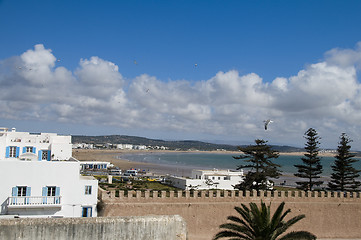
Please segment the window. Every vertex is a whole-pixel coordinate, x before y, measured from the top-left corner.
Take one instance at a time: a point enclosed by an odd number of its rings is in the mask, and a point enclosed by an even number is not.
[[[25,186],[19,186],[21,187],[17,187],[17,196],[27,196],[26,193],[27,187]]]
[[[26,152],[29,153],[33,153],[33,147],[26,147]]]
[[[43,187],[42,192],[42,196],[44,197],[42,201],[43,201],[43,204],[60,204],[60,187],[52,186],[45,186],[47,187]]]
[[[55,195],[56,191],[56,187],[54,186],[50,186],[52,187],[47,187],[47,196],[56,196],[56,193]]]
[[[82,217],[92,217],[92,207],[83,207],[82,210]]]
[[[10,157],[15,158],[16,157],[16,153],[17,147],[13,146],[12,146],[8,149],[10,149],[9,156]]]
[[[42,151],[42,158],[40,159],[44,160],[48,160],[48,151]]]
[[[11,201],[12,204],[29,204],[30,200],[30,199],[24,196],[31,196],[31,187],[23,186],[12,187],[12,197],[23,197],[25,198],[12,198]]]
[[[85,195],[91,195],[92,191],[92,186],[85,186]]]

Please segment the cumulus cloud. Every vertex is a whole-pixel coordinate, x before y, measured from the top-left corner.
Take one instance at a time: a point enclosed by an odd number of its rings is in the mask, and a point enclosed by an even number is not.
[[[328,132],[338,135],[342,132],[353,131],[348,135],[361,139],[355,131],[361,129],[361,106],[360,83],[356,77],[361,65],[361,43],[354,49],[333,49],[327,52],[324,60],[307,66],[294,75],[287,78],[277,78],[270,82],[264,82],[261,76],[254,73],[240,75],[238,71],[218,72],[213,78],[195,83],[187,80],[161,81],[155,76],[144,74],[132,79],[124,79],[116,64],[95,56],[88,59],[81,59],[78,68],[73,72],[59,65],[51,50],[40,44],[18,56],[0,61],[0,84],[4,90],[0,96],[0,118],[51,121],[70,123],[81,123],[91,125],[103,125],[126,128],[151,129],[157,131],[170,131],[187,132],[191,135],[203,134],[229,136],[234,139],[236,138],[252,140],[258,137],[290,144],[289,140],[302,139],[303,133],[310,127],[314,127],[327,136]],[[275,120],[267,133],[263,130],[262,121],[269,118]],[[337,137],[333,141],[337,144]]]

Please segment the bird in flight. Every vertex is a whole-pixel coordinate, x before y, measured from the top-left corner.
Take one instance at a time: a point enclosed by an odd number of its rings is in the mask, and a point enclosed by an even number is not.
[[[263,121],[264,123],[265,130],[269,129],[268,128],[269,123],[272,123],[273,121],[269,119]]]

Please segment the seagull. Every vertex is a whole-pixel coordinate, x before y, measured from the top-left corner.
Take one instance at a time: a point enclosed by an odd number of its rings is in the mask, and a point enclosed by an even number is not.
[[[193,65],[196,67],[199,65],[196,63]]]
[[[146,90],[146,94],[147,93],[150,91],[149,88]]]
[[[262,121],[264,122],[265,131],[266,129],[267,131],[267,128],[270,122],[271,124],[273,121],[269,119],[267,120]]]

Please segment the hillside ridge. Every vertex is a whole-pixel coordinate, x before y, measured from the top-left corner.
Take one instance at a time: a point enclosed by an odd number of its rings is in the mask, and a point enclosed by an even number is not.
[[[138,136],[118,135],[89,136],[81,135],[72,135],[72,143],[104,144],[108,143],[113,144],[131,144],[135,145],[156,146],[162,146],[166,147],[170,150],[188,150],[213,151],[218,150],[233,151],[237,151],[237,146],[228,144],[220,144],[210,143],[202,141],[190,140],[171,140],[152,139]],[[301,148],[286,146],[271,145],[273,149],[282,152],[299,152],[304,150]],[[241,146],[248,146],[246,145],[238,145]]]

